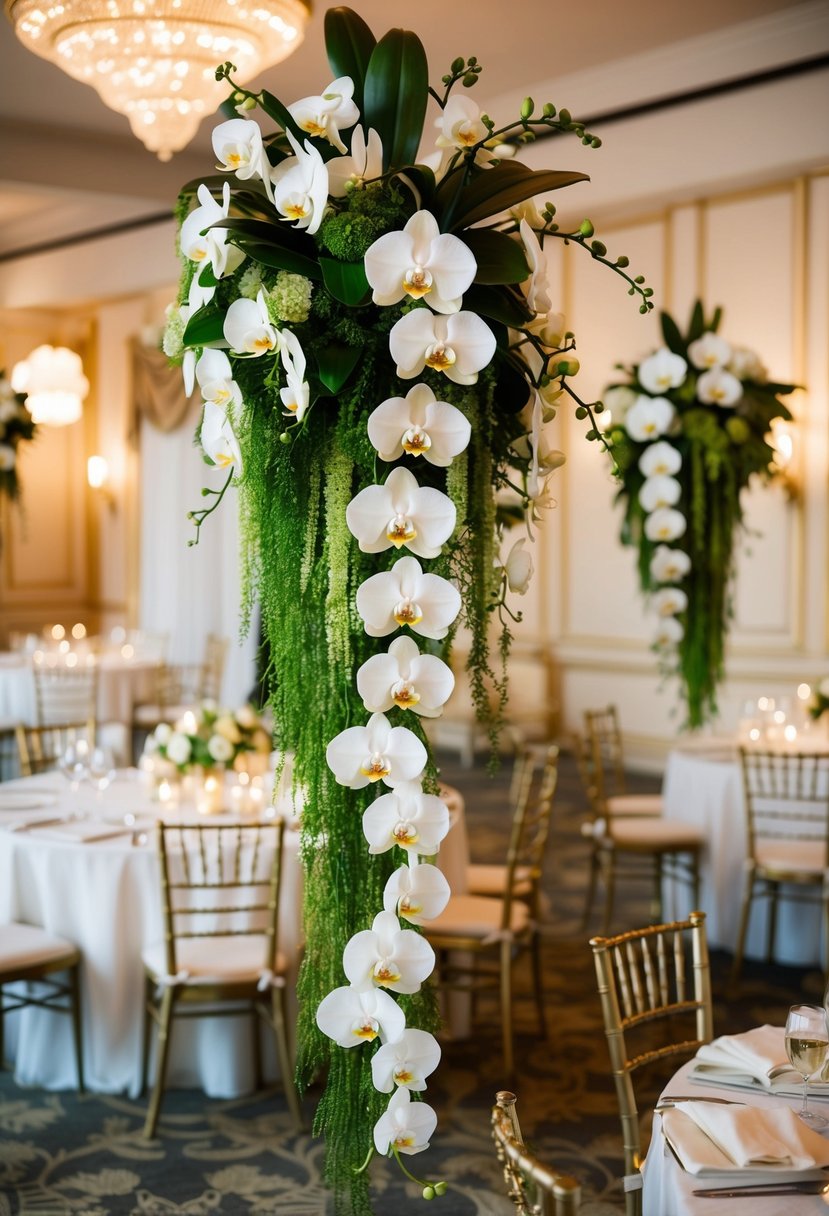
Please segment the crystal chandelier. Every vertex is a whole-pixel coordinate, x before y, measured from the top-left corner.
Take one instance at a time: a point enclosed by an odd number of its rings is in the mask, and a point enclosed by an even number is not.
[[[28,357],[13,368],[11,381],[14,391],[27,394],[26,405],[35,423],[42,425],[59,426],[69,425],[81,418],[83,401],[89,390],[89,382],[83,373],[81,357],[67,348],[42,345],[34,350]]]
[[[192,139],[203,116],[214,112],[227,95],[227,85],[215,81],[215,68],[229,59],[236,67],[235,77],[241,84],[290,55],[302,41],[309,14],[307,0],[9,0],[6,7],[18,37],[28,49],[59,66],[71,76],[94,87],[108,106],[127,117],[135,135],[164,162]]]

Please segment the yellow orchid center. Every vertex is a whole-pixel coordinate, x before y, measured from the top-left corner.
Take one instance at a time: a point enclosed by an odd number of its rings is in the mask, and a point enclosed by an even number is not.
[[[403,847],[415,844],[419,839],[419,834],[414,824],[407,821],[399,821],[393,829],[392,834],[397,844]]]
[[[403,289],[407,294],[416,299],[420,299],[431,292],[433,280],[431,273],[422,267],[417,265],[406,271],[403,282]]]
[[[379,1028],[378,1023],[372,1018],[366,1017],[361,1021],[357,1021],[352,1027],[352,1034],[357,1038],[363,1041],[373,1041],[377,1036],[379,1032]]]
[[[261,334],[253,339],[250,347],[252,351],[259,352],[269,351],[274,349],[275,343],[273,338],[268,334]]]
[[[288,203],[285,207],[285,214],[287,218],[299,220],[305,218],[309,212],[303,203]]]
[[[391,768],[386,758],[375,752],[361,767],[360,772],[372,782],[376,782],[384,778],[391,772]]]
[[[404,434],[401,441],[401,445],[404,451],[411,455],[419,456],[430,450],[432,443],[431,439],[426,431],[418,427],[414,427],[407,430]]]
[[[411,521],[401,514],[397,514],[390,522],[387,528],[386,535],[387,539],[398,549],[402,546],[415,538],[418,535]]]
[[[396,1084],[401,1085],[409,1085],[414,1079],[414,1074],[408,1069],[402,1066],[394,1070],[393,1077]]]
[[[409,682],[401,680],[395,683],[391,689],[391,695],[394,702],[400,709],[408,709],[415,705],[420,701],[421,697],[415,690],[414,685]]]
[[[439,342],[428,348],[425,355],[425,361],[426,365],[437,371],[445,371],[456,362],[455,352],[449,347]]]
[[[400,899],[398,906],[399,914],[409,914],[416,915],[422,912],[422,904],[414,903],[409,895],[405,895]]]
[[[411,601],[408,597],[396,604],[393,615],[396,623],[401,626],[406,625],[413,626],[420,622],[423,614],[419,606]]]
[[[324,121],[321,123],[315,119],[311,118],[301,124],[303,130],[315,137],[324,137],[326,134],[326,127]]]
[[[228,467],[234,463],[234,459],[231,453],[227,452],[219,452],[214,457],[214,461],[217,467],[223,469]]]
[[[191,260],[198,261],[204,260],[207,256],[207,250],[206,246],[196,246],[190,254]]]
[[[230,398],[231,394],[227,386],[223,384],[213,388],[211,397],[210,398],[215,404],[222,405],[226,403]]]
[[[724,391],[721,387],[715,386],[708,390],[713,401],[721,401],[726,396]]]
[[[374,966],[372,974],[373,978],[377,983],[384,984],[391,984],[399,982],[402,977],[400,972],[392,960],[388,959],[380,959]]]
[[[416,1141],[413,1133],[407,1132],[400,1132],[394,1138],[393,1144],[396,1148],[413,1147]]]
[[[649,435],[654,433],[656,430],[656,424],[653,422],[646,422],[644,426],[645,433]]]
[[[247,163],[248,157],[238,150],[226,153],[225,162],[228,168],[237,169],[243,164]]]

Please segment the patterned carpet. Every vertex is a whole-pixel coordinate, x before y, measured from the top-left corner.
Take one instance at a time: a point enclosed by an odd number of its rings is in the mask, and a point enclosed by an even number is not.
[[[6,1073],[0,1074],[0,1216],[200,1216],[212,1213],[237,1216],[331,1216],[331,1203],[320,1181],[322,1146],[294,1133],[280,1090],[231,1101],[212,1101],[195,1091],[172,1091],[165,1100],[159,1139],[149,1144],[140,1137],[145,1104],[125,1098],[21,1090]],[[579,928],[586,870],[586,849],[578,830],[585,804],[570,759],[563,758],[545,886],[548,901],[544,949],[549,1041],[539,1039],[525,965],[517,967],[516,1048],[519,1074],[515,1086],[525,1138],[544,1160],[576,1175],[584,1182],[586,1216],[603,1216],[624,1211],[618,1179],[622,1169],[620,1132],[608,1067],[587,933]],[[494,1092],[503,1087],[496,1009],[481,1000],[473,1039],[444,1045],[444,1060],[428,1095],[440,1118],[432,1149],[412,1162],[425,1173],[448,1180],[451,1191],[434,1209],[445,1216],[506,1216],[513,1210],[505,1198],[488,1135],[489,1110]],[[780,1023],[793,1001],[822,999],[822,977],[815,971],[748,965],[738,1001],[722,1000],[728,957],[713,955],[716,1032],[736,1031],[767,1021]],[[465,771],[448,760],[442,776],[465,793],[474,860],[502,860],[509,826],[506,810],[507,771],[490,781],[480,769]],[[379,1162],[374,1173],[377,1216],[423,1213],[420,1194],[391,1164]],[[647,923],[649,891],[640,885],[619,896],[618,927]],[[665,1077],[653,1076],[636,1088],[641,1109],[649,1108]],[[644,791],[658,788],[652,779],[642,778],[633,787]]]

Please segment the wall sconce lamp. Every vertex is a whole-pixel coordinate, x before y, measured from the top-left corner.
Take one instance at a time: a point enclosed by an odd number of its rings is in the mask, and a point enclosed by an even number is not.
[[[787,493],[792,498],[796,497],[798,488],[795,476],[795,423],[783,419],[777,418],[772,421],[771,427],[770,442],[775,452],[773,468],[781,479]]]
[[[110,511],[115,511],[117,506],[116,498],[111,486],[108,462],[103,456],[95,454],[89,457],[87,461],[87,479],[89,487],[98,494],[107,505]]]

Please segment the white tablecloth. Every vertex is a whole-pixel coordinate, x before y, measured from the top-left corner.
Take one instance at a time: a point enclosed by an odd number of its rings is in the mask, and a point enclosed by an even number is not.
[[[644,1165],[643,1216],[714,1216],[726,1210],[736,1216],[799,1216],[826,1211],[826,1205],[820,1197],[813,1195],[755,1196],[722,1200],[692,1196],[691,1191],[716,1185],[725,1187],[729,1183],[696,1178],[682,1169],[668,1147],[661,1130],[661,1116],[655,1113],[651,1143]],[[705,1086],[687,1080],[693,1064],[691,1060],[677,1072],[666,1087],[662,1096],[678,1095],[711,1096],[758,1106],[774,1108],[785,1104],[799,1110],[800,1100],[717,1086]],[[821,1113],[829,1115],[829,1102],[810,1099]]]
[[[162,938],[160,883],[152,826],[160,811],[133,773],[122,773],[100,799],[86,786],[75,796],[60,773],[51,773],[0,785],[0,934],[3,923],[18,919],[62,935],[80,947],[86,1085],[93,1091],[139,1093],[143,1018],[142,948]],[[174,1024],[168,1085],[199,1087],[212,1097],[231,1097],[254,1088],[249,1016],[236,1019],[188,1019]],[[14,1062],[17,1082],[52,1089],[75,1088],[76,1077],[69,1019],[36,1009],[25,1009],[6,1018],[6,1053]],[[50,840],[36,830],[10,831],[8,827],[26,817],[20,811],[1,807],[18,790],[48,804],[30,814],[59,816],[83,809],[95,817],[119,822],[126,812],[138,815],[137,827],[150,833],[146,843],[134,846],[132,827],[126,834],[93,843]],[[296,960],[301,940],[301,874],[297,832],[287,831],[280,918],[280,942],[284,953]],[[456,886],[467,863],[463,800],[456,790],[447,793],[455,823],[439,855],[443,866]],[[271,1044],[265,1037],[265,1076],[278,1076]],[[463,1033],[466,1008],[449,1011],[454,1034]],[[186,817],[181,810],[168,814],[174,822]]]
[[[663,788],[664,816],[698,826],[705,832],[707,847],[702,862],[700,903],[707,916],[706,926],[709,944],[733,950],[736,944],[744,880],[743,865],[747,850],[747,840],[741,770],[737,757],[723,749],[709,755],[694,751],[671,751],[668,760]],[[778,961],[803,965],[820,962],[820,911],[781,898],[779,902],[775,953]],[[760,899],[753,904],[746,946],[746,957],[764,957],[768,902]],[[667,890],[666,915],[672,915],[677,892]]]
[[[158,667],[158,660],[126,659],[116,654],[104,654],[97,660],[98,680],[97,720],[101,723],[131,723],[133,706],[138,702],[152,699],[155,687],[154,673]],[[34,681],[30,659],[19,654],[3,653],[0,657],[0,720],[36,725],[36,702]]]

